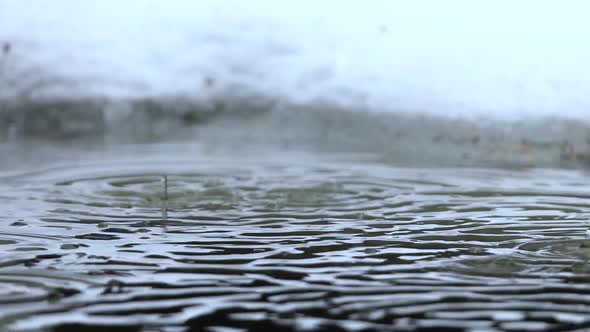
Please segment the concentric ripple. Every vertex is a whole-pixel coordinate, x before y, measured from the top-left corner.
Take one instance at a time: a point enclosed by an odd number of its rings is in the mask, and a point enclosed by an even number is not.
[[[118,331],[166,331],[170,329],[213,332],[224,328],[281,331],[444,331],[560,331],[590,327],[589,244],[585,238],[590,197],[590,179],[575,171],[396,168],[372,163],[324,158],[323,162],[298,156],[281,160],[208,158],[203,155],[192,159],[148,158],[112,159],[4,176],[0,201],[4,211],[0,233],[0,329],[25,330],[83,331],[90,328]]]

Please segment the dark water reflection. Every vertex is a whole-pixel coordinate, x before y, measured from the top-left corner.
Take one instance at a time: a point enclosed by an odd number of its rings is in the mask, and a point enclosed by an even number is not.
[[[543,170],[435,169],[401,168],[345,158],[291,155],[287,158],[267,158],[261,154],[235,159],[209,155],[196,150],[176,151],[173,155],[151,151],[95,155],[62,165],[2,174],[0,201],[0,330],[111,331],[232,331],[239,329],[283,331],[464,331],[557,331],[590,328],[590,270],[587,261],[590,256],[590,244],[585,243],[590,192],[590,178],[577,171]],[[168,200],[164,200],[162,174],[168,175]]]

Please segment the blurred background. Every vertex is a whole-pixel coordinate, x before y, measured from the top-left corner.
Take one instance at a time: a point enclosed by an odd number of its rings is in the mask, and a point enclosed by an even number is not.
[[[587,92],[590,71],[585,2],[505,1],[477,3],[459,0],[442,3],[435,1],[397,2],[375,0],[368,4],[355,1],[250,1],[142,1],[81,3],[73,0],[39,1],[0,1],[0,43],[3,47],[0,62],[1,137],[7,142],[30,137],[77,137],[98,136],[119,142],[177,138],[180,128],[192,127],[223,117],[239,117],[240,125],[200,128],[200,140],[217,136],[248,137],[252,140],[290,145],[328,146],[332,149],[373,150],[401,162],[415,159],[418,152],[429,162],[480,164],[484,155],[500,164],[511,163],[547,166],[561,166],[585,160],[588,137],[586,114],[590,101]],[[194,129],[182,139],[195,140]]]
[[[582,117],[589,103],[585,87],[588,82],[590,49],[587,45],[587,24],[584,15],[588,5],[581,0],[560,4],[550,1],[532,1],[480,3],[458,0],[443,4],[435,1],[395,2],[377,0],[367,4],[354,1],[325,1],[318,3],[295,1],[276,2],[260,0],[247,3],[239,1],[198,1],[175,0],[168,2],[134,0],[123,3],[109,0],[90,4],[69,0],[51,2],[3,0],[0,4],[0,39],[11,48],[3,58],[4,80],[18,69],[42,70],[47,75],[78,83],[76,87],[49,87],[36,91],[34,95],[137,97],[175,95],[197,98],[212,94],[207,88],[225,89],[235,85],[295,101],[325,99],[355,107],[363,106],[382,111],[411,110],[448,114],[501,116],[550,115]],[[3,97],[17,92],[2,88]],[[14,89],[27,83],[17,82]],[[213,84],[203,85],[210,78]]]

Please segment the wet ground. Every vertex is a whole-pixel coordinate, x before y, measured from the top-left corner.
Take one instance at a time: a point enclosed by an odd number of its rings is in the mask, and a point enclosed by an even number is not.
[[[31,152],[24,167],[5,166],[0,174],[0,330],[15,331],[264,331],[561,331],[590,328],[590,246],[586,241],[590,195],[590,178],[584,171],[535,168],[404,167],[386,163],[370,154],[308,153],[263,148],[245,151],[235,147],[230,154],[199,144],[127,145],[129,146],[46,149],[46,156]]]

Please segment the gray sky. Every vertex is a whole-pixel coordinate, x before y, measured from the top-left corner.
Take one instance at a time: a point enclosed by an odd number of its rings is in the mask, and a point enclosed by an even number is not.
[[[221,85],[239,82],[276,94],[300,100],[308,100],[319,96],[352,102],[363,102],[378,108],[418,108],[436,112],[454,112],[479,115],[490,110],[503,118],[515,114],[561,114],[583,116],[590,105],[590,46],[588,34],[590,23],[584,17],[590,7],[586,1],[510,1],[506,0],[486,1],[451,0],[409,1],[378,0],[366,1],[287,1],[224,1],[202,0],[150,1],[0,0],[0,41],[10,41],[22,50],[25,61],[48,66],[69,77],[95,78],[88,91],[115,94],[160,94],[173,93],[202,94],[200,87],[204,77],[215,76]]]

